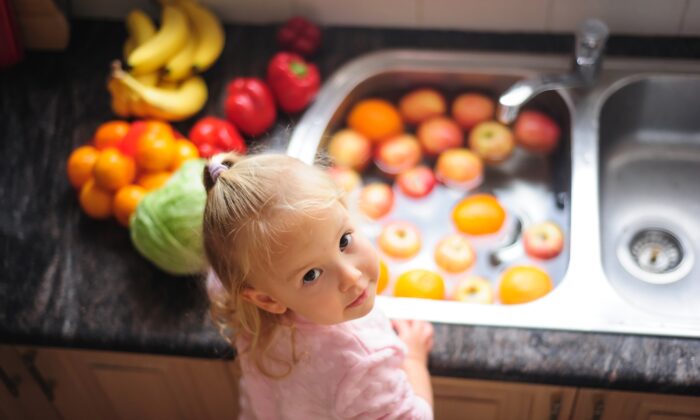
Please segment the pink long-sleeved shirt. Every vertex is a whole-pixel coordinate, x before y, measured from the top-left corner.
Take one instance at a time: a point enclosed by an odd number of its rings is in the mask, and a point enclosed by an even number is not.
[[[406,374],[401,368],[406,354],[405,344],[395,334],[387,318],[375,307],[366,317],[330,326],[319,325],[296,318],[295,346],[298,362],[287,376],[281,379],[268,378],[258,370],[249,355],[242,351],[248,344],[242,339],[238,339],[236,345],[239,351],[243,375],[240,382],[241,402],[241,419],[273,420],[278,419],[433,419],[431,406],[423,399],[414,394]],[[291,348],[290,332],[289,328],[281,328],[281,332],[272,344],[270,351],[284,360],[289,360]],[[284,372],[283,366],[269,361],[267,366],[278,372]]]

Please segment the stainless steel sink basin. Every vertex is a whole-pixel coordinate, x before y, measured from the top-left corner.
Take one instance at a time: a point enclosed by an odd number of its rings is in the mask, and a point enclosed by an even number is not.
[[[700,108],[700,76],[659,76],[631,79],[609,94],[601,109],[599,131],[601,235],[603,263],[608,279],[623,298],[647,311],[665,315],[683,317],[700,323],[700,268],[696,256],[700,250],[700,122],[698,115]]]
[[[700,62],[676,62],[645,60],[606,60],[598,81],[591,89],[564,88],[539,94],[527,106],[546,110],[563,126],[562,148],[548,158],[518,155],[501,167],[489,169],[483,188],[504,197],[509,211],[526,220],[530,216],[555,218],[566,231],[565,255],[547,268],[557,287],[543,298],[522,305],[485,305],[380,296],[377,303],[393,318],[424,318],[437,322],[700,337],[700,316],[691,307],[700,301],[698,270],[694,268],[682,279],[662,286],[666,292],[661,309],[652,302],[660,284],[632,278],[617,257],[618,245],[626,233],[643,221],[643,214],[665,215],[671,225],[638,226],[673,233],[688,256],[698,254],[698,224],[691,215],[699,214],[700,190],[692,181],[692,172],[700,176],[698,124],[692,117],[700,102],[689,94],[682,96],[687,116],[678,116],[665,104],[664,113],[674,118],[653,117],[655,106],[644,102],[665,96],[667,104],[674,93],[662,94],[667,88],[665,80],[683,80],[697,87],[670,84],[680,92],[693,92],[699,85]],[[351,61],[327,80],[313,105],[308,109],[293,132],[287,152],[311,164],[332,133],[341,126],[351,104],[369,95],[393,98],[412,87],[431,84],[452,93],[458,90],[481,90],[497,96],[518,80],[568,71],[570,63],[568,56],[440,52],[401,50],[373,53]],[[480,255],[477,269],[497,271],[503,267],[489,267]],[[668,140],[679,146],[674,152],[662,145]],[[654,210],[661,202],[667,211]],[[651,167],[640,171],[646,159]],[[676,192],[664,191],[669,184]]]

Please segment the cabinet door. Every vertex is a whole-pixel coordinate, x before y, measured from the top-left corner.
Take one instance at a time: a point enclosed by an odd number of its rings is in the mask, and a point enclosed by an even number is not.
[[[451,378],[432,377],[435,405],[435,418],[439,420],[462,419],[468,418],[488,420],[569,420],[576,392],[575,388],[552,386],[517,384],[493,381],[467,380]]]
[[[237,384],[229,361],[107,352],[49,349],[22,349],[22,351],[37,351],[36,363],[42,374],[54,384],[55,406],[65,420],[80,419],[130,420],[135,419],[236,419],[238,411]]]
[[[659,394],[610,391],[587,389],[580,388],[572,420],[616,420],[620,419],[639,420],[700,420],[700,397],[693,397]]]
[[[0,420],[37,419],[58,420],[59,417],[50,400],[51,395],[50,390],[44,389],[39,385],[48,386],[44,383],[36,382],[34,375],[38,373],[31,370],[31,361],[23,361],[18,353],[13,347],[5,346],[0,346]]]

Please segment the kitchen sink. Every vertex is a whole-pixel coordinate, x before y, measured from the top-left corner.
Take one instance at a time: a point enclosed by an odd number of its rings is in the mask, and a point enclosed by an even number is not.
[[[538,93],[523,107],[544,110],[562,126],[561,148],[547,158],[519,151],[502,165],[487,168],[484,183],[478,190],[495,193],[508,209],[510,228],[544,218],[556,221],[565,230],[566,243],[562,255],[544,265],[556,285],[553,291],[538,300],[518,305],[483,305],[458,302],[378,296],[377,303],[392,318],[416,318],[448,323],[700,337],[700,303],[700,272],[693,263],[699,251],[699,222],[692,215],[700,213],[700,182],[694,182],[692,174],[700,175],[700,120],[691,115],[699,108],[700,100],[691,95],[700,88],[700,62],[614,59],[605,61],[595,85],[584,88],[571,86]],[[333,133],[341,127],[351,106],[363,97],[379,96],[394,100],[413,87],[436,86],[449,97],[459,91],[481,91],[496,98],[516,82],[569,71],[571,60],[569,56],[409,50],[392,50],[367,54],[346,64],[327,80],[312,106],[306,112],[293,132],[287,152],[308,163],[314,163]],[[475,271],[495,279],[505,265],[493,263],[492,255],[479,255]],[[504,263],[517,262],[522,256],[522,246],[504,247]],[[656,257],[647,255],[650,241],[658,241],[664,248]],[[435,204],[433,219],[437,214],[445,208]]]

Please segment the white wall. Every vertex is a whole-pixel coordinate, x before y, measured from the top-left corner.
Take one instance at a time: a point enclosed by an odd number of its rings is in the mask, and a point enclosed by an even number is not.
[[[326,25],[434,28],[487,31],[574,32],[580,21],[588,17],[597,17],[603,19],[615,34],[700,36],[700,0],[234,0],[199,0],[219,14],[225,22],[238,23],[276,23],[296,14],[300,14]],[[72,16],[122,19],[132,8],[140,7],[156,15],[157,9],[152,0],[70,0]]]

